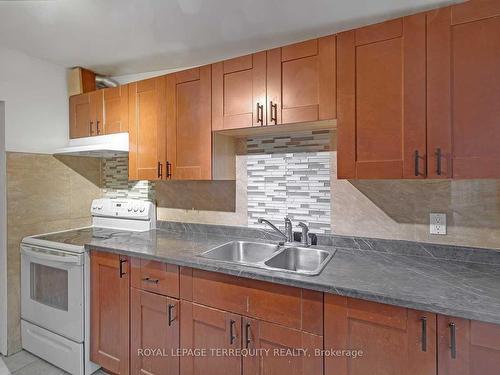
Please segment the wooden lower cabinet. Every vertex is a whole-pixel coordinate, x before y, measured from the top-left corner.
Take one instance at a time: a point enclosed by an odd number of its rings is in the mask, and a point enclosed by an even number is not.
[[[91,360],[114,374],[251,375],[317,375],[497,375],[500,368],[500,325],[449,317],[411,309],[289,287],[186,268],[96,251],[91,252]],[[151,288],[143,279],[153,280],[159,287]],[[293,319],[284,319],[284,308]],[[314,319],[322,322],[313,325]]]
[[[500,373],[500,325],[498,325],[444,316],[438,316],[437,322],[438,332],[438,375],[496,375]]]
[[[131,287],[131,339],[131,374],[137,374],[166,375],[179,374],[179,358],[178,353],[180,336],[180,304],[179,300],[137,289]]]
[[[224,311],[185,301],[181,301],[181,348],[187,352],[181,358],[181,375],[232,375],[241,374],[242,366],[241,357],[236,353],[232,355],[225,355],[229,350],[241,349],[241,316]]]
[[[250,350],[248,355],[243,357],[243,374],[248,375],[281,374],[287,375],[304,374],[323,374],[323,359],[321,354],[323,347],[323,337],[271,323],[243,317],[243,347]]]
[[[437,366],[436,361],[436,318],[435,314],[339,296],[325,294],[325,352],[325,374],[334,375],[435,375]],[[355,358],[345,353],[336,356],[335,350],[358,351],[363,352]]]
[[[114,254],[91,251],[91,313],[90,320],[91,350],[90,359],[107,370],[120,375],[129,375],[129,295],[130,289],[129,285],[128,258]]]

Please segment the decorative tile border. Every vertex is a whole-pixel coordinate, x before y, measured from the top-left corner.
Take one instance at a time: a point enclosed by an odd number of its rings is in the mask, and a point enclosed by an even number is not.
[[[128,181],[128,157],[117,157],[115,158],[103,159],[103,192],[106,198],[123,198],[147,200],[155,201],[155,184],[151,181]]]
[[[331,216],[330,165],[331,156],[329,151],[330,143],[330,131],[313,131],[313,132],[268,138],[254,138],[246,140],[248,153],[247,162],[248,183],[247,187],[248,203],[248,223],[250,227],[262,228],[265,226],[257,222],[258,218],[264,218],[279,226],[283,226],[284,217],[288,217],[295,222],[302,221],[309,225],[312,233],[329,233],[331,229],[330,221]]]

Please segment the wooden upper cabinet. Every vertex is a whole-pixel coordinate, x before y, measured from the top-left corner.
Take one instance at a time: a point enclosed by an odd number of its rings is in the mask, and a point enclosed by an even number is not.
[[[98,121],[100,121],[99,113],[101,93],[97,91],[86,93],[69,97],[69,131],[71,139],[86,137],[97,135],[97,131]]]
[[[140,81],[129,84],[129,179],[134,180],[142,179],[145,180],[157,180],[165,178],[166,170],[165,131],[166,133],[165,116],[165,76]]]
[[[336,118],[336,37],[332,35],[267,51],[267,124],[271,125],[332,119]]]
[[[243,318],[243,347],[261,355],[243,356],[243,375],[285,374],[304,375],[315,374],[323,374],[323,357],[319,354],[323,348],[323,337],[292,329],[287,327],[249,318]]]
[[[444,316],[438,316],[437,326],[438,328],[438,375],[494,375],[498,374],[500,367],[500,325],[498,325]]]
[[[266,125],[266,52],[261,52],[216,63],[212,65],[212,130],[222,130]]]
[[[436,359],[436,318],[435,314],[339,296],[325,293],[325,325],[324,340],[325,350],[344,349],[362,351],[362,356],[355,358],[347,356],[325,356],[325,375],[360,375],[373,374],[396,375],[406,374],[435,375],[437,366]]]
[[[431,12],[427,14],[428,71],[427,75],[428,89],[427,125],[429,154],[428,163],[429,176],[451,178],[496,178],[500,177],[500,35],[500,2],[496,0],[476,0]]]
[[[212,144],[211,121],[211,65],[201,67],[171,74],[166,76],[167,114],[167,153],[168,167],[167,178],[177,180],[210,180],[212,176]]]
[[[138,374],[165,375],[179,375],[179,356],[175,356],[180,344],[180,304],[179,300],[131,288],[131,374]],[[163,355],[156,355],[148,356],[140,354],[140,351],[146,349],[162,350]]]
[[[426,23],[425,14],[415,15],[342,33],[337,36],[338,50],[338,178],[423,178],[426,174],[426,43],[425,35]]]
[[[128,85],[94,91],[87,93],[73,96],[69,98],[70,134],[70,138],[77,138],[117,133],[128,131],[129,104],[128,101]]]
[[[91,251],[91,286],[90,293],[91,297],[90,330],[90,359],[107,370],[120,375],[129,375],[129,289],[128,258],[114,254]]]
[[[241,316],[220,310],[185,301],[181,301],[181,311],[182,315],[181,324],[181,348],[187,350],[205,350],[207,355],[187,355],[181,357],[181,375],[217,375],[221,374],[230,375],[241,375],[242,367],[241,355],[225,355],[221,352],[212,352],[212,349],[220,350],[241,349]]]
[[[129,102],[128,98],[129,94],[128,85],[111,88],[102,89],[102,125],[103,129],[99,134],[110,134],[124,132],[128,132]]]

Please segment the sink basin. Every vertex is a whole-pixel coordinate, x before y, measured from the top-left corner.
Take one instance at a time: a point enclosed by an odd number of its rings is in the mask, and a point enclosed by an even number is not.
[[[240,264],[264,269],[306,275],[316,275],[320,274],[335,252],[331,252],[314,248],[309,248],[297,246],[285,247],[275,244],[263,243],[244,241],[231,241],[201,254],[198,256],[214,260]]]
[[[327,251],[312,248],[294,247],[288,247],[263,263],[269,267],[301,274],[314,275],[319,274],[329,261],[333,254]]]
[[[241,263],[258,263],[263,261],[268,258],[280,249],[279,245],[242,241],[231,241],[201,254],[202,257],[216,260]]]

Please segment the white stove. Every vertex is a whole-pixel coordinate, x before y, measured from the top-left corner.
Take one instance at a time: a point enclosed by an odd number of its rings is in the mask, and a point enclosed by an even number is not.
[[[90,260],[84,246],[94,238],[109,238],[123,235],[130,231],[146,231],[156,228],[156,212],[153,203],[145,201],[126,199],[95,199],[91,205],[92,226],[70,230],[27,237],[21,241],[21,314],[22,344],[23,348],[72,374],[79,375],[89,375],[100,367],[90,361],[90,323]]]

